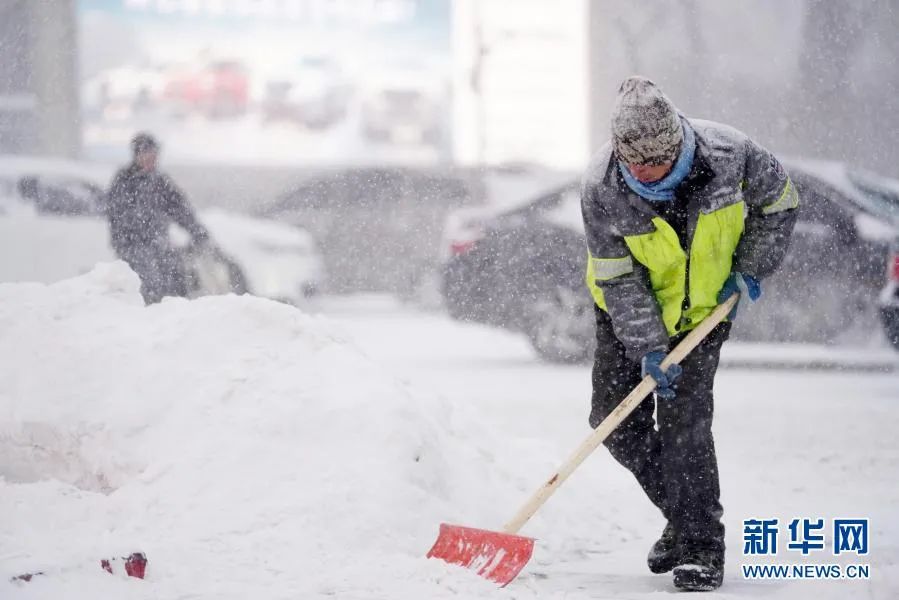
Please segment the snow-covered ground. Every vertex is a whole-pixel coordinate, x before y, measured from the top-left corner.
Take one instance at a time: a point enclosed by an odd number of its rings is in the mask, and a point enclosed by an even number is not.
[[[664,524],[631,477],[600,449],[523,530],[539,539],[534,557],[517,581],[502,591],[464,571],[422,558],[442,521],[497,529],[588,432],[589,368],[541,365],[520,337],[411,310],[376,298],[324,302],[316,315],[254,297],[210,297],[192,301],[173,299],[145,309],[141,304],[134,275],[116,263],[59,284],[0,284],[0,513],[0,598],[360,598],[400,600],[430,598],[648,598],[674,591],[669,576],[649,574],[644,555]],[[899,422],[899,378],[895,374],[724,370],[717,377],[716,439],[721,467],[728,547],[726,586],[709,598],[893,598],[899,588],[899,450],[894,439]],[[740,563],[803,562],[795,553],[747,561],[741,556],[743,518],[870,517],[870,580],[751,582],[741,578]],[[147,580],[110,576],[98,568],[98,559],[137,551],[148,553]],[[45,571],[30,583],[5,583],[14,574]],[[805,562],[843,562],[827,554]]]

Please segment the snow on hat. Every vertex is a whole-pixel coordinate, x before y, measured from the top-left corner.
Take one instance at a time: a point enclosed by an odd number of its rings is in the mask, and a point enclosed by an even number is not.
[[[132,151],[135,155],[141,152],[148,151],[159,151],[159,144],[155,137],[146,132],[140,132],[133,137],[131,141],[131,147]]]
[[[611,127],[614,149],[619,160],[629,164],[654,165],[676,160],[683,137],[683,130],[676,108],[669,98],[649,79],[638,76],[630,76],[620,86],[612,112]]]

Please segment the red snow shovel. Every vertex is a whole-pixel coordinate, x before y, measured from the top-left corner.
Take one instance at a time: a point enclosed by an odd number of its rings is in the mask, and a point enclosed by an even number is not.
[[[442,523],[437,540],[428,553],[427,558],[437,558],[449,563],[465,567],[502,586],[511,582],[528,562],[533,552],[534,539],[516,534],[556,490],[574,471],[609,435],[656,387],[655,381],[648,375],[621,402],[562,465],[527,501],[501,531],[492,531]],[[722,304],[718,306],[670,352],[662,363],[663,367],[679,363],[706,337],[717,324],[724,320],[738,300],[739,294],[735,293]]]

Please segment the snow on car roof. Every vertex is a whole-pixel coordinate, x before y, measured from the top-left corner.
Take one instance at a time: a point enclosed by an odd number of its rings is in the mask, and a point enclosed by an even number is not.
[[[891,179],[853,168],[842,162],[814,159],[789,157],[782,160],[784,167],[789,171],[800,171],[817,178],[841,193],[856,204],[857,208],[870,216],[882,218],[899,227],[899,182]]]
[[[515,172],[495,171],[485,173],[483,177],[486,193],[484,212],[498,214],[526,206],[539,198],[563,187],[574,184],[579,180],[576,173],[540,169],[523,172]]]
[[[859,192],[853,185],[847,174],[847,164],[840,162],[828,160],[789,157],[780,160],[788,171],[799,170],[819,178],[849,196],[856,196]]]
[[[306,230],[293,225],[288,225],[274,220],[255,217],[219,208],[210,208],[200,211],[201,220],[210,227],[215,235],[222,236],[229,238],[240,236],[266,240],[272,243],[301,247],[311,247],[314,243],[312,235]]]

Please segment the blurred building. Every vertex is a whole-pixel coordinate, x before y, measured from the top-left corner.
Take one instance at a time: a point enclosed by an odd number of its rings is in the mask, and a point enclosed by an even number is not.
[[[244,160],[310,162],[325,155],[329,162],[369,163],[376,160],[435,162],[451,159],[464,164],[538,163],[561,168],[580,168],[608,136],[608,113],[620,80],[635,72],[655,79],[687,115],[729,122],[779,153],[838,160],[899,177],[899,151],[893,139],[899,125],[899,0],[869,0],[862,2],[756,0],[750,3],[705,0],[367,0],[0,0],[0,151],[79,155],[83,135],[86,157],[119,158],[132,131],[148,122],[166,139],[153,90],[160,87],[171,102],[175,85],[155,85],[179,63],[198,62],[195,49],[215,46],[270,69],[277,58],[289,62],[274,80],[261,72],[247,82],[246,114],[274,106],[266,91],[296,87],[286,111],[340,115],[316,125],[315,136],[295,123],[280,122],[241,144],[230,144],[236,135],[248,136],[236,110],[230,122],[218,109],[167,152],[216,163],[236,162],[237,151],[246,150]],[[338,77],[320,67],[314,77],[302,70],[299,40],[311,44],[303,63],[309,66],[313,44],[326,41],[346,56]],[[134,110],[91,110],[79,96],[114,99],[113,75],[126,88],[140,88]],[[230,77],[220,62],[187,72],[196,82]],[[321,98],[340,99],[338,110],[323,110],[308,81],[323,80]],[[224,32],[218,39],[202,37],[217,26]],[[311,13],[330,15],[324,24],[311,19]],[[423,73],[435,76],[433,85],[422,86]],[[172,138],[182,130],[182,121],[173,121]],[[368,7],[368,21],[356,17]]]
[[[588,50],[591,33],[588,23],[590,8],[589,0],[562,0],[550,3],[545,0],[453,0],[453,41],[454,147],[456,160],[466,164],[533,163],[563,169],[580,167],[589,155],[591,146],[589,124],[594,114],[588,104],[590,84]]]
[[[0,82],[0,153],[32,153],[74,157],[80,153],[80,123],[77,77],[77,31],[75,15],[75,0],[3,0],[0,4]]]
[[[779,153],[840,160],[899,177],[899,152],[893,135],[899,128],[899,0],[873,0],[858,2],[757,0],[746,4],[713,0],[554,0],[455,0],[453,16],[455,121],[455,152],[461,162],[538,162],[561,167],[579,168],[608,137],[608,116],[620,81],[630,74],[642,74],[656,81],[687,115],[722,121],[741,129]]]
[[[607,115],[619,81],[636,72],[656,80],[687,115],[723,121],[743,130],[777,153],[839,160],[888,175],[899,176],[899,147],[894,140],[899,124],[899,0],[867,0],[863,2],[835,2],[831,0],[724,2],[713,0],[678,0],[670,2],[595,0],[590,1],[591,106],[602,117],[592,123],[594,141],[608,136]]]

